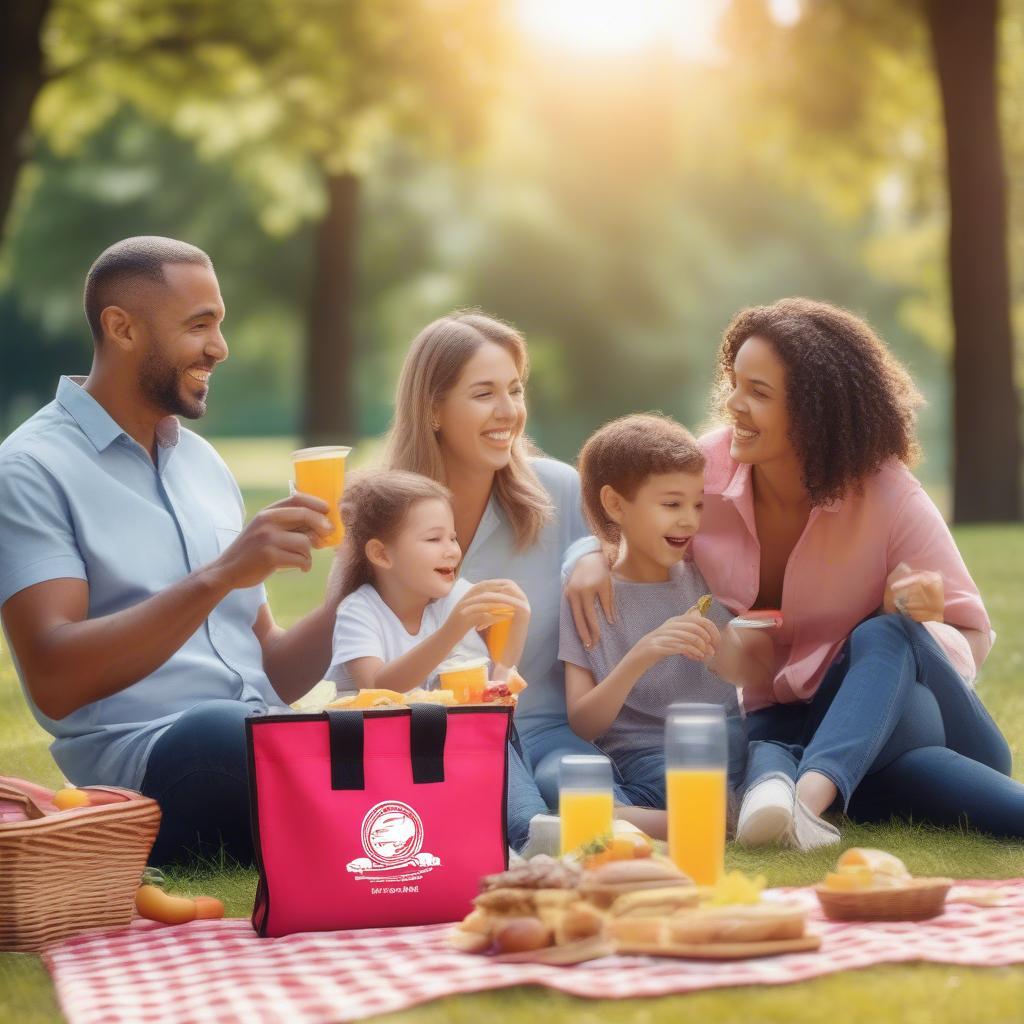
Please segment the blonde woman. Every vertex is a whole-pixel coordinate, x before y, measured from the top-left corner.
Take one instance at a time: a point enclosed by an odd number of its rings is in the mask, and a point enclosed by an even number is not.
[[[561,563],[570,544],[590,534],[582,513],[579,479],[574,467],[542,456],[527,438],[525,388],[530,364],[524,339],[513,327],[475,311],[453,313],[429,324],[414,340],[404,362],[397,391],[395,419],[388,438],[387,468],[414,471],[444,484],[452,493],[457,538],[464,554],[459,573],[470,581],[511,579],[525,592],[531,608],[530,630],[518,669],[530,686],[521,696],[515,720],[538,785],[527,778],[520,793],[510,793],[510,832],[514,808],[521,818],[557,805],[557,771],[559,758],[565,753],[598,751],[573,733],[566,720],[563,664],[558,660]],[[624,815],[640,823],[644,813],[632,808]],[[616,802],[630,804],[627,795],[619,790]],[[657,829],[657,822],[642,822]]]

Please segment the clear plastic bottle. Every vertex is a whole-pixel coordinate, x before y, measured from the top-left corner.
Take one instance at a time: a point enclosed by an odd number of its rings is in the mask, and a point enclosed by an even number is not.
[[[561,758],[559,768],[559,806],[562,854],[573,852],[581,846],[612,833],[614,810],[612,765],[608,758],[600,755],[567,755]]]
[[[665,755],[669,853],[674,863],[700,885],[714,885],[723,873],[726,824],[728,748],[724,707],[718,705],[677,703],[669,706],[665,728]]]

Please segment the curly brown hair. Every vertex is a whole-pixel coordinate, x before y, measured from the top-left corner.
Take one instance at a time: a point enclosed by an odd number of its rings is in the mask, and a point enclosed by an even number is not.
[[[607,484],[628,501],[633,499],[638,489],[653,475],[675,472],[700,473],[705,465],[705,457],[693,435],[673,418],[657,413],[628,415],[605,424],[586,441],[578,456],[578,463],[584,512],[594,531],[604,541],[614,545],[620,538],[619,526],[606,514],[600,496],[601,489]]]
[[[725,331],[719,355],[714,391],[718,413],[729,419],[725,404],[733,387],[733,373],[736,356],[744,342],[755,336],[768,340],[786,368],[786,405],[790,422],[789,439],[801,463],[804,485],[814,505],[826,504],[862,487],[863,481],[892,457],[912,466],[921,452],[916,435],[916,410],[924,402],[909,374],[865,321],[843,308],[803,298],[786,298],[767,306],[747,308],[736,315]]]

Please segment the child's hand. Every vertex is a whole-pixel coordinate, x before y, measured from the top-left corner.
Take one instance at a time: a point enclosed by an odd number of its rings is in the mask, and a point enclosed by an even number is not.
[[[471,630],[483,630],[506,617],[501,614],[495,614],[495,609],[503,605],[514,607],[516,615],[529,615],[529,604],[521,589],[512,580],[488,580],[475,584],[458,602],[452,610],[446,623],[457,629],[460,637]]]
[[[531,608],[527,597],[520,587],[513,582],[509,581],[511,585],[505,589],[500,603],[513,609],[513,621],[520,622],[528,622],[531,614]]]
[[[653,663],[672,655],[680,655],[701,663],[713,658],[721,641],[721,635],[715,623],[695,612],[688,613],[671,618],[641,639],[634,649],[651,659]]]

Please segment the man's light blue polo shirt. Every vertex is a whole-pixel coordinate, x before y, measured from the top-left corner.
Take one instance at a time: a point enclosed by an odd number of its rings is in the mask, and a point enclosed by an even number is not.
[[[90,619],[120,612],[160,592],[218,556],[244,525],[244,510],[238,485],[211,445],[170,417],[158,426],[157,464],[73,378],[61,377],[56,397],[0,444],[0,606],[20,590],[47,580],[70,577],[88,581]],[[281,703],[262,668],[262,652],[252,628],[266,591],[259,586],[232,592],[170,659],[148,676],[117,693],[87,705],[58,721],[44,716],[25,692],[35,718],[55,739],[50,750],[64,774],[72,783],[141,787],[151,746],[185,710],[211,699],[246,701],[257,714]]]

